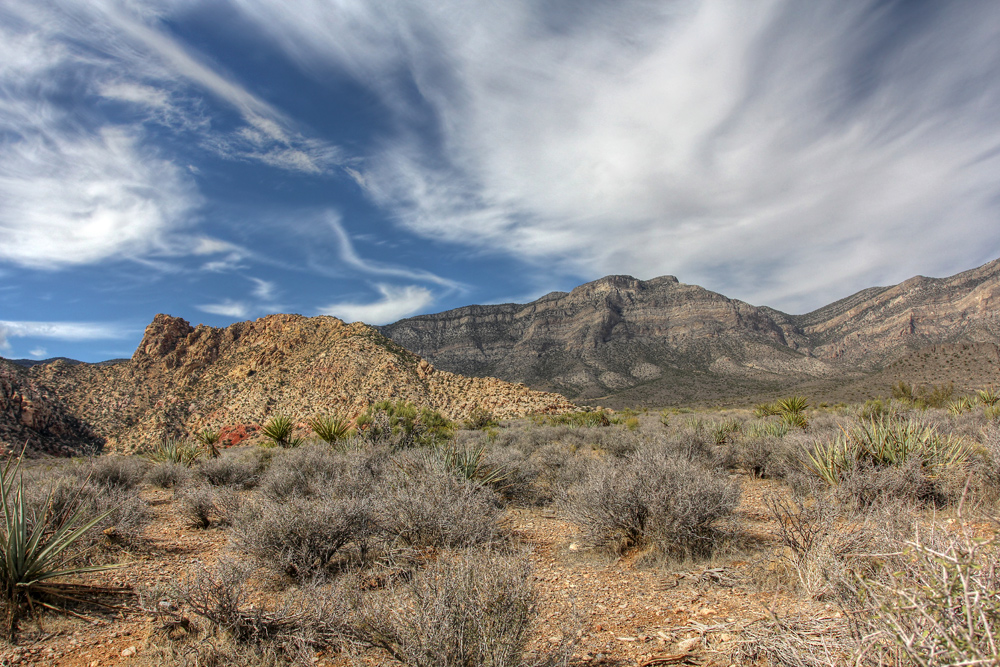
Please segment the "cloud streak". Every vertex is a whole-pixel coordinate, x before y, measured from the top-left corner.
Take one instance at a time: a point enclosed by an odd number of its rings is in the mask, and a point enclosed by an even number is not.
[[[756,4],[725,0],[572,4],[411,1],[348,4],[334,9],[319,0],[300,0],[291,8],[260,0],[240,0],[237,6],[282,48],[310,68],[340,67],[368,85],[396,115],[397,131],[352,175],[373,199],[394,212],[402,226],[423,236],[519,256],[543,271],[560,271],[588,277],[621,272],[647,277],[667,273],[760,303],[802,311],[870,284],[899,280],[917,272],[948,274],[1000,255],[1000,239],[995,232],[1000,178],[1000,6],[980,0],[948,8],[932,3],[765,0]],[[437,135],[413,129],[431,124]]]
[[[433,302],[433,294],[427,288],[411,285],[400,287],[387,284],[378,284],[374,286],[382,298],[370,303],[344,302],[333,303],[319,309],[318,314],[335,316],[347,322],[360,321],[369,324],[377,325],[386,324],[417,313]]]

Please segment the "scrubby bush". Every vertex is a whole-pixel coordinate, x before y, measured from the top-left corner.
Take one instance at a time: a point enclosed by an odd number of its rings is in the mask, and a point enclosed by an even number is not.
[[[182,464],[165,461],[153,466],[146,474],[145,480],[154,486],[161,488],[173,488],[184,484],[190,479],[191,475],[190,469],[186,466]]]
[[[274,457],[260,482],[261,491],[277,500],[294,495],[307,497],[332,493],[339,495],[348,494],[366,493],[381,474],[381,470],[388,458],[384,450],[373,449],[357,452],[338,452],[321,445],[307,445],[293,450],[285,451]]]
[[[419,408],[411,403],[404,401],[381,401],[369,407],[356,421],[359,433],[369,441],[389,444],[395,449],[439,444],[451,439],[454,434],[454,424],[436,411],[426,407]]]
[[[194,473],[197,478],[202,479],[214,486],[221,487],[251,488],[256,485],[268,467],[274,450],[256,448],[229,450],[217,458],[204,460],[195,469]]]
[[[397,468],[389,471],[377,491],[379,498],[379,523],[387,538],[409,547],[466,547],[494,542],[502,536],[500,525],[502,510],[499,498],[491,489],[455,477],[430,455],[413,454],[400,460]]]
[[[239,512],[230,529],[235,545],[258,560],[263,565],[297,579],[328,573],[351,562],[366,562],[371,552],[370,548],[376,529],[372,497],[339,497],[331,495],[321,495],[312,498],[296,497],[279,500],[264,496],[249,500]]]
[[[663,448],[646,448],[623,460],[595,463],[584,480],[568,489],[563,501],[567,513],[585,528],[595,543],[621,553],[637,547],[650,546],[661,552],[708,553],[714,545],[714,524],[731,513],[739,502],[739,486],[725,477]]]
[[[199,485],[184,489],[177,497],[181,513],[192,527],[205,529],[211,526],[213,517],[216,513],[215,500],[215,495],[212,487],[205,485]]]
[[[93,483],[111,489],[131,490],[137,487],[144,479],[148,464],[139,457],[115,455],[105,455],[92,458],[88,464],[77,469],[80,475],[88,478]]]
[[[523,664],[533,613],[534,598],[530,580],[531,570],[526,558],[473,550],[453,558],[440,560],[423,571],[417,571],[403,584],[394,586],[383,594],[368,596],[350,624],[357,640],[384,650],[398,662],[415,667],[519,667]]]

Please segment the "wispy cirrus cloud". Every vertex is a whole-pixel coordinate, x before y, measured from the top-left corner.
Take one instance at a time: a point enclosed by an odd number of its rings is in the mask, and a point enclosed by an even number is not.
[[[812,307],[859,288],[923,272],[943,275],[1000,255],[995,223],[1000,207],[1000,5],[982,0],[947,7],[938,3],[904,2],[677,0],[672,2],[564,3],[404,0],[331,6],[320,0],[300,0],[291,7],[262,0],[241,0],[236,6],[281,48],[318,73],[334,67],[350,73],[395,112],[397,130],[351,174],[373,199],[394,212],[402,225],[421,235],[522,257],[542,271],[559,270],[589,277],[624,272],[646,277],[669,272],[743,298],[796,310]]]
[[[0,320],[0,350],[10,350],[9,338],[39,338],[73,342],[99,340],[125,340],[136,333],[129,328],[118,324],[86,322],[5,321]]]
[[[420,312],[434,301],[434,297],[429,289],[417,285],[397,286],[382,283],[373,286],[382,297],[369,303],[349,302],[332,303],[317,310],[318,314],[335,316],[347,322],[360,321],[369,324],[379,325],[389,323],[410,315]]]

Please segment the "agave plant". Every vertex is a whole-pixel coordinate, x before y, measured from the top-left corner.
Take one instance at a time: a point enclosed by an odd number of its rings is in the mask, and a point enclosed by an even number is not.
[[[315,416],[309,422],[310,427],[320,439],[330,444],[336,443],[349,437],[352,433],[350,422],[346,419],[338,415],[330,415],[326,416]]]
[[[29,509],[25,493],[19,458],[16,462],[8,461],[0,475],[0,503],[3,507],[3,522],[0,526],[0,593],[6,608],[4,631],[8,640],[12,640],[16,632],[18,623],[26,605],[59,610],[46,600],[52,597],[77,598],[102,589],[51,581],[61,577],[111,569],[118,566],[111,565],[72,566],[68,551],[92,528],[116,508],[89,518],[79,493],[63,511],[53,511],[53,496],[51,492],[45,504],[47,511],[41,517]]]
[[[755,406],[753,413],[756,418],[764,418],[770,416],[781,414],[780,408],[777,403],[760,403]]]
[[[284,416],[274,416],[262,427],[261,432],[273,445],[285,448],[296,447],[302,443],[302,438],[297,438],[293,437],[295,425],[291,418]]]

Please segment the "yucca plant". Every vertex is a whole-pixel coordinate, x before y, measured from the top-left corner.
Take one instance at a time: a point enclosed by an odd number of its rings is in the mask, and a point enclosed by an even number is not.
[[[919,457],[925,476],[935,477],[945,470],[964,463],[970,455],[970,448],[963,439],[952,436],[942,436],[931,426],[926,426],[914,421],[903,423],[885,420],[873,420],[848,428],[842,428],[842,435],[829,444],[821,445],[806,453],[805,467],[831,485],[839,484],[845,472],[863,464],[881,468],[902,465],[914,457]]]
[[[979,402],[985,406],[992,407],[1000,403],[1000,392],[997,392],[992,386],[978,391],[977,395]]]
[[[196,434],[195,438],[200,444],[204,446],[210,458],[218,458],[220,454],[217,444],[220,439],[220,431],[206,428]]]
[[[309,422],[309,426],[320,439],[330,444],[334,444],[351,436],[352,432],[350,421],[338,415],[328,415],[326,416],[315,416]]]
[[[3,523],[0,530],[0,590],[6,609],[4,631],[8,640],[13,640],[25,605],[36,606],[57,610],[48,600],[55,597],[78,599],[89,592],[106,590],[51,581],[61,577],[111,569],[116,565],[72,566],[68,551],[93,527],[112,512],[115,508],[88,519],[86,509],[79,493],[63,510],[53,510],[53,495],[51,491],[45,504],[46,512],[41,516],[30,510],[25,495],[20,459],[8,461],[0,475],[0,503],[3,507]]]
[[[285,448],[296,447],[302,443],[302,438],[294,438],[293,435],[295,425],[292,419],[286,416],[279,415],[271,418],[262,428],[261,432],[273,445]]]
[[[974,401],[968,397],[964,396],[956,400],[949,402],[948,407],[949,413],[957,416],[973,410],[975,406]]]
[[[201,455],[201,451],[195,446],[187,442],[173,438],[164,438],[156,447],[144,453],[145,457],[157,463],[166,462],[175,463],[190,467]]]
[[[742,429],[740,422],[733,418],[729,418],[721,422],[712,424],[712,438],[716,445],[723,445],[730,441],[734,435],[740,433]]]
[[[767,421],[765,422],[756,422],[747,424],[744,428],[743,432],[746,437],[753,438],[759,438],[768,436],[777,438],[781,438],[787,435],[791,428],[789,424],[784,421]]]
[[[770,416],[781,414],[780,408],[777,403],[771,402],[773,403],[761,403],[756,405],[753,412],[754,416],[758,418],[764,418]]]
[[[779,400],[776,405],[780,414],[784,415],[791,414],[801,414],[808,406],[808,401],[805,397],[797,396],[791,396]]]
[[[439,449],[441,459],[448,470],[460,478],[489,486],[497,490],[502,490],[505,486],[505,482],[511,477],[511,471],[503,466],[490,467],[485,464],[484,457],[486,449],[485,445],[471,448],[459,448],[453,444]]]

